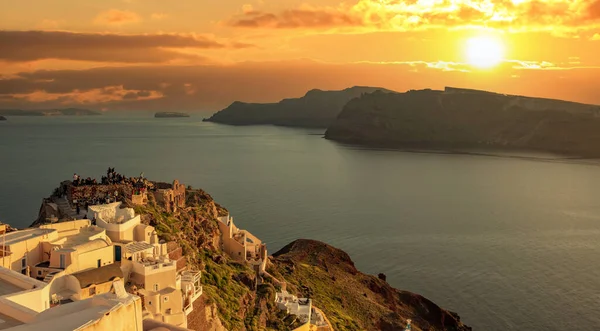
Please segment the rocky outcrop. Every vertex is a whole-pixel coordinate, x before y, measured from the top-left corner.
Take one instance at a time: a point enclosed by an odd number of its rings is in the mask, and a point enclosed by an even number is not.
[[[228,107],[216,113],[204,121],[235,125],[256,125],[267,124],[297,127],[321,127],[325,128],[331,124],[347,102],[366,93],[370,93],[380,90],[388,92],[392,91],[374,87],[353,87],[339,91],[324,91],[315,89],[308,92],[302,98],[285,99],[277,103],[266,103],[266,104],[235,102]]]
[[[485,150],[518,150],[547,152],[579,157],[600,157],[600,107],[565,101],[500,94],[482,91],[450,88],[443,91],[421,90],[395,94],[376,92],[350,101],[326,132],[325,138],[341,142],[373,146],[454,151]]]
[[[287,291],[300,293],[302,297],[309,297],[313,299],[313,304],[323,310],[336,330],[403,330],[408,319],[412,320],[413,330],[447,330],[466,331],[472,329],[463,324],[457,314],[445,310],[420,295],[395,289],[380,278],[359,272],[347,253],[324,243],[312,240],[299,239],[293,242],[274,254],[270,268],[270,272],[287,281]]]

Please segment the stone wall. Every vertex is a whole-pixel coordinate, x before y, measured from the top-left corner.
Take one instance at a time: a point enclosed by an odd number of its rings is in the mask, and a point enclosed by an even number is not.
[[[153,192],[153,194],[157,202],[158,203],[164,206],[167,212],[173,212],[177,210],[177,208],[184,208],[186,204],[186,189],[184,184],[180,184],[178,180],[174,180],[173,184],[161,183],[154,183],[157,190]]]
[[[167,250],[169,259],[176,261],[176,266],[177,271],[184,270],[187,264],[187,260],[183,253],[182,249],[176,242],[172,241],[167,243]]]

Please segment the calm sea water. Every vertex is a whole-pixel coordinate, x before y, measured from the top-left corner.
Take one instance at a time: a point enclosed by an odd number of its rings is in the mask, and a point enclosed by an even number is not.
[[[230,210],[240,225],[266,241],[271,253],[298,237],[322,240],[347,251],[362,271],[373,274],[384,272],[393,286],[422,294],[445,308],[458,312],[475,330],[596,330],[600,328],[600,177],[600,167],[596,165],[477,156],[425,154],[363,149],[339,145],[321,138],[322,131],[268,127],[233,127],[200,122],[200,117],[160,120],[139,115],[134,117],[54,118],[11,118],[0,125],[0,219],[17,227],[25,227],[36,217],[41,200],[63,179],[70,179],[75,171],[83,176],[99,176],[110,166],[127,175],[137,176],[142,170],[148,178],[167,181],[177,178],[186,184],[205,189]]]

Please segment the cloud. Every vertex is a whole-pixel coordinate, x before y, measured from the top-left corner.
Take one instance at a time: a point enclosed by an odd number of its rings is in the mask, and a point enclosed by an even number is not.
[[[129,11],[125,11],[114,9],[112,9],[101,13],[95,18],[94,23],[100,25],[118,26],[120,25],[137,23],[143,20],[137,13]]]
[[[597,33],[593,35],[590,39],[590,40],[595,41],[596,41],[600,40],[600,33]]]
[[[0,77],[0,108],[40,108],[84,105],[91,109],[132,110],[151,110],[178,109],[187,111],[202,110],[218,110],[237,100],[252,102],[274,102],[284,98],[301,96],[313,87],[328,90],[345,88],[356,85],[379,86],[399,91],[426,88],[442,89],[445,85],[483,89],[504,93],[550,97],[592,103],[600,103],[596,87],[600,76],[600,68],[586,68],[568,67],[559,63],[552,65],[542,63],[528,63],[506,62],[497,69],[493,79],[484,79],[489,74],[471,68],[465,64],[449,62],[420,62],[330,64],[311,61],[284,61],[280,62],[251,62],[232,65],[161,66],[109,67],[80,70],[44,70],[19,73],[11,77]],[[539,81],[549,82],[543,89],[539,89]],[[517,69],[526,64],[530,67]]]
[[[154,13],[149,17],[153,20],[162,20],[168,17],[168,15],[163,13]]]
[[[59,29],[60,26],[64,24],[64,21],[60,21],[54,20],[44,19],[38,24],[36,26],[37,29],[48,30],[55,30]]]
[[[108,104],[119,101],[140,101],[157,99],[163,97],[161,93],[156,91],[138,90],[127,90],[120,86],[108,86],[106,87],[98,88],[81,91],[76,89],[70,92],[64,93],[49,93],[43,90],[37,90],[33,92],[25,94],[16,94],[11,96],[14,101],[22,101],[34,103],[53,102],[64,105],[77,104],[82,105],[103,103]]]
[[[85,61],[134,63],[138,62],[147,63],[157,63],[180,59],[195,60],[201,60],[201,56],[190,54],[184,54],[175,50],[184,48],[197,49],[215,49],[252,47],[248,44],[238,43],[226,44],[204,36],[176,34],[154,34],[132,35],[80,33],[53,31],[0,31],[0,60],[12,62],[23,62],[46,59],[78,60]]]
[[[564,33],[590,29],[600,26],[600,0],[555,0],[551,1],[529,0],[413,0],[406,1],[392,0],[360,0],[352,6],[341,5],[337,7],[317,7],[303,6],[297,9],[289,9],[279,12],[245,11],[241,14],[233,16],[227,23],[232,26],[241,28],[286,29],[315,29],[324,30],[352,28],[356,31],[372,31],[377,30],[402,31],[418,29],[453,27],[477,27],[494,28],[512,31],[547,31]]]
[[[249,13],[254,11],[253,5],[251,4],[244,4],[242,7],[243,14],[244,13]]]
[[[235,27],[254,28],[282,28],[286,29],[301,28],[321,28],[351,26],[363,26],[364,22],[361,18],[332,8],[315,8],[308,7],[301,9],[296,9],[286,10],[277,14],[262,12],[246,8],[242,17],[237,17],[231,20],[229,24]]]

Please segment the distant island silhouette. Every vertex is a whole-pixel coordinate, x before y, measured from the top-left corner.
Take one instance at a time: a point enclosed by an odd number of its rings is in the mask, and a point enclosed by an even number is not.
[[[285,99],[277,103],[247,103],[236,101],[226,108],[216,113],[203,121],[234,125],[262,125],[266,124],[296,127],[316,127],[327,128],[335,119],[347,102],[366,93],[371,93],[377,91],[394,92],[383,88],[357,86],[337,91],[326,91],[315,89],[309,91],[302,97]]]
[[[490,151],[526,151],[545,152],[574,157],[595,158],[600,157],[600,106],[550,99],[501,94],[484,91],[448,87],[444,90],[412,90],[405,93],[389,93],[377,92],[366,94],[347,103],[336,120],[326,131],[325,138],[339,142],[377,147],[386,147],[408,149],[459,151],[481,150]]]
[[[158,112],[153,116],[156,118],[179,118],[190,117],[190,115],[186,113],[178,112]]]

